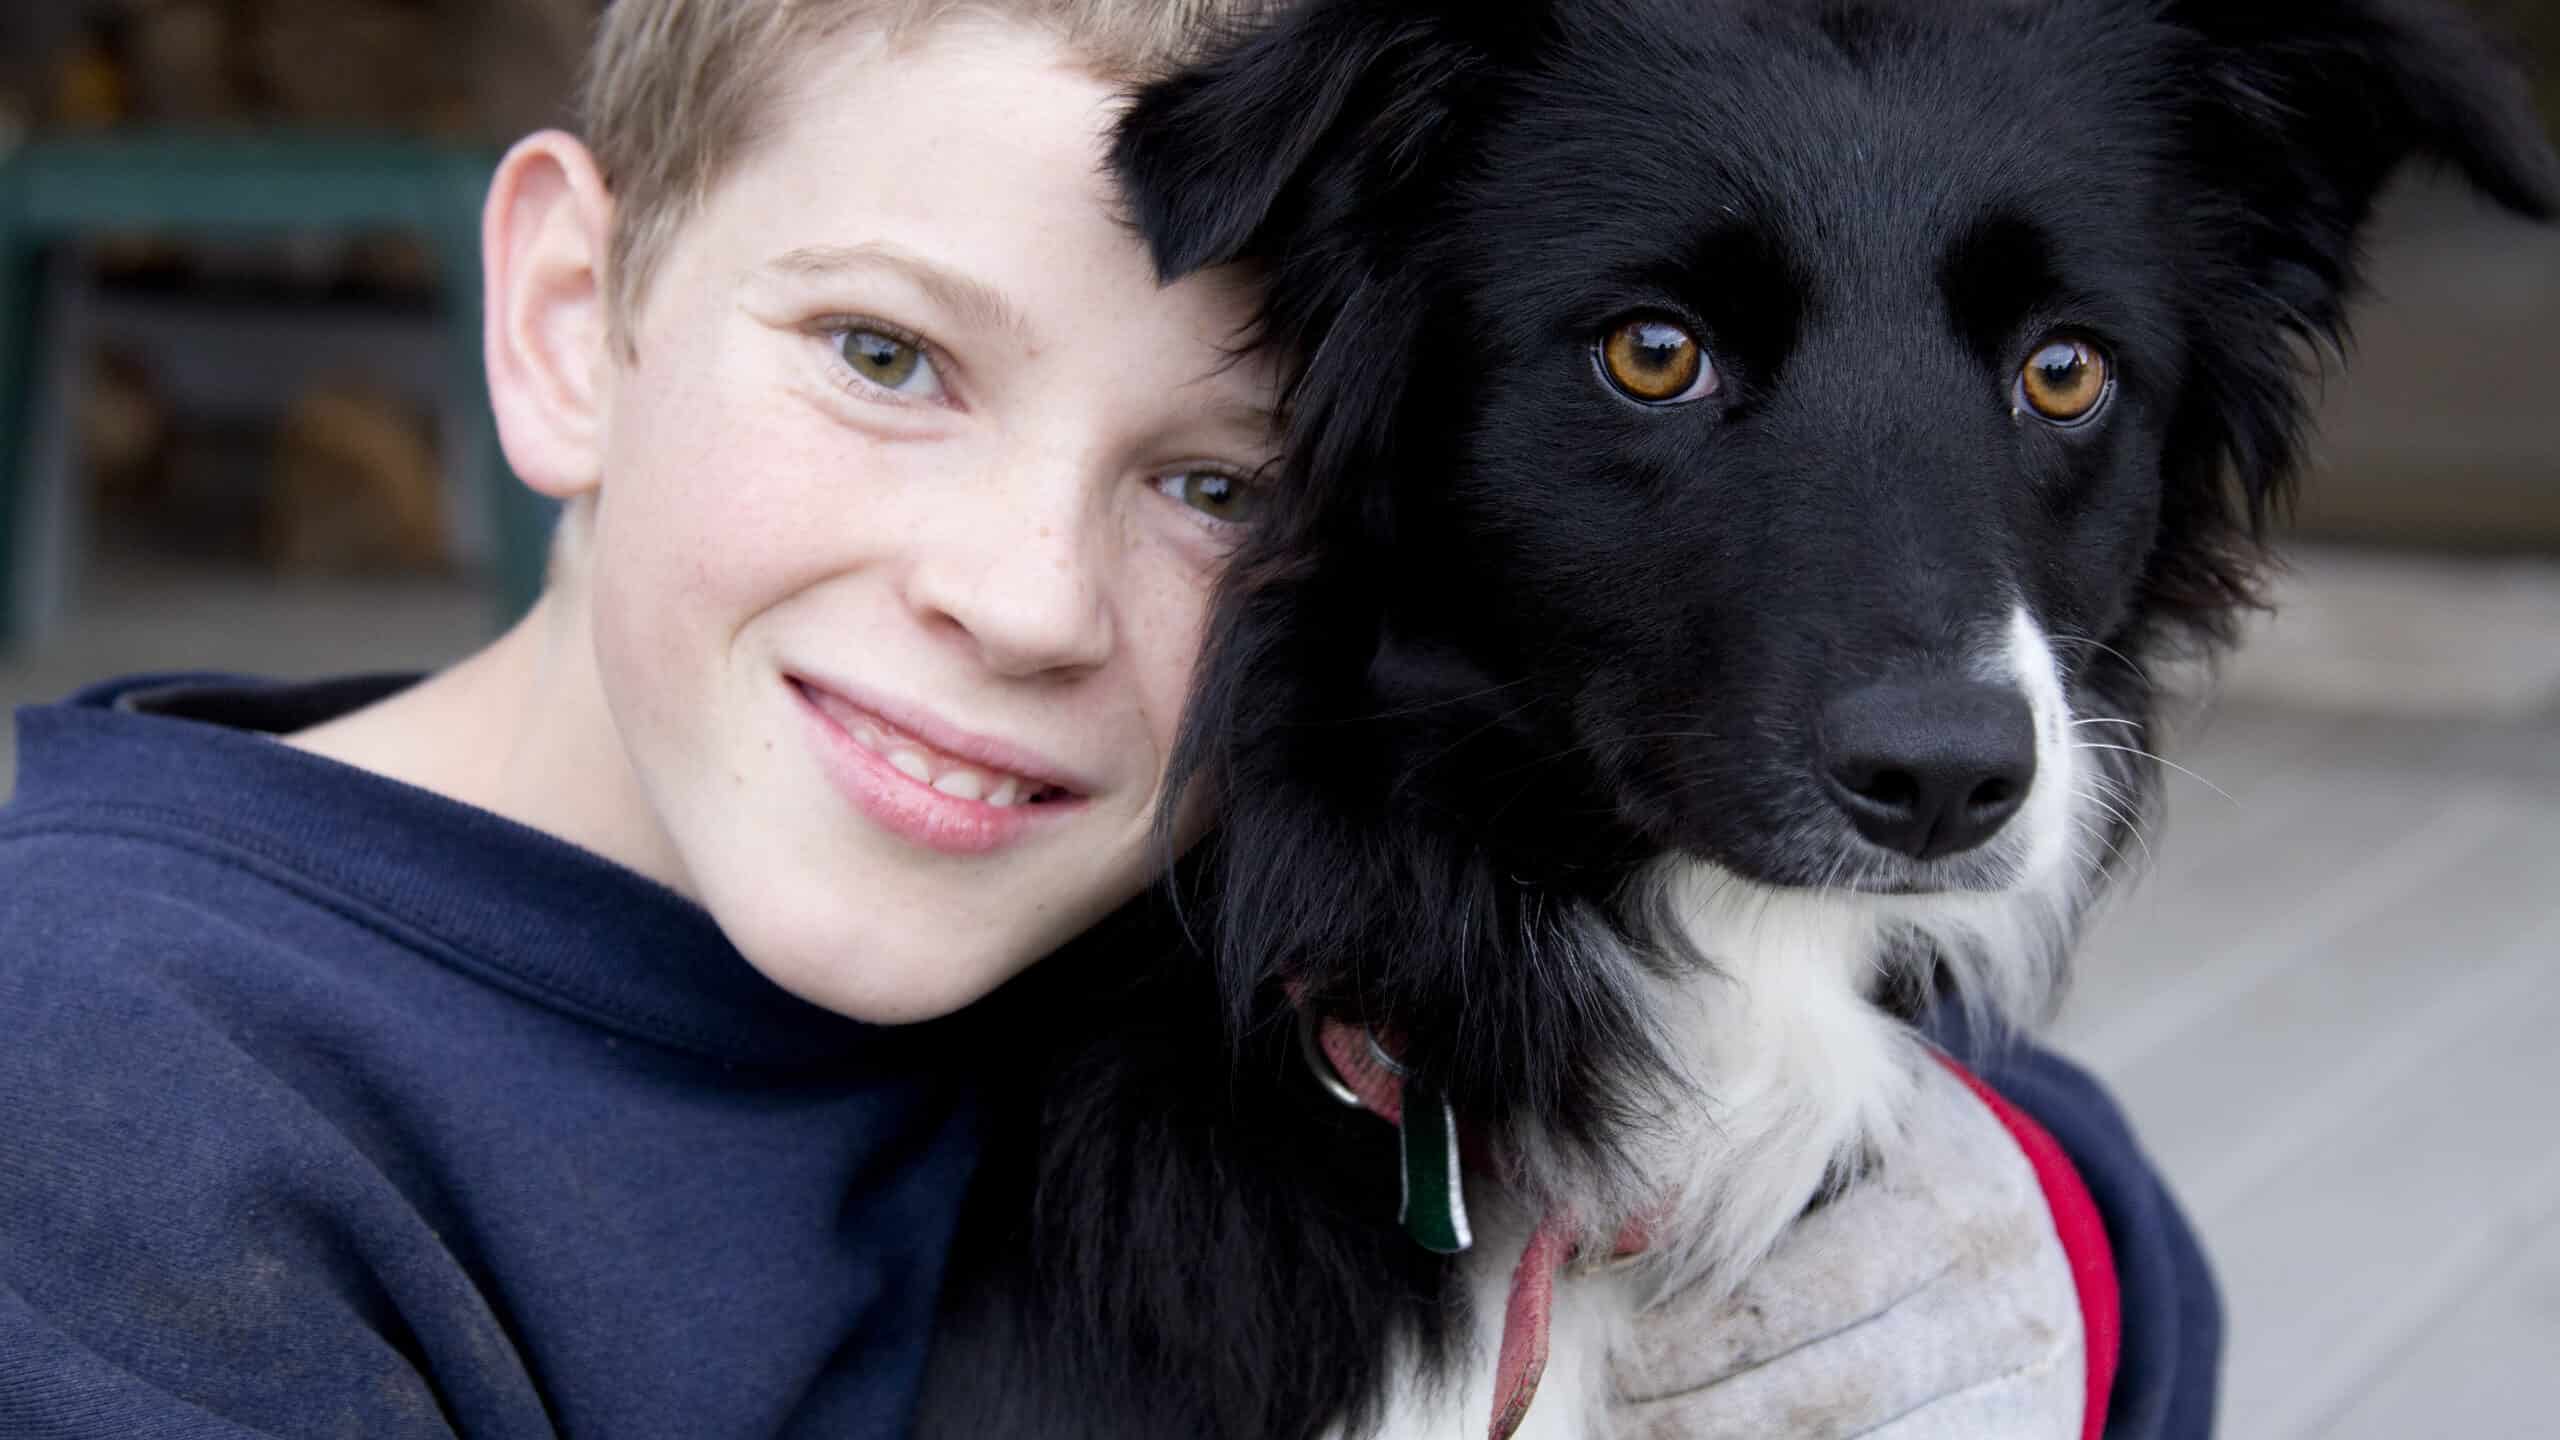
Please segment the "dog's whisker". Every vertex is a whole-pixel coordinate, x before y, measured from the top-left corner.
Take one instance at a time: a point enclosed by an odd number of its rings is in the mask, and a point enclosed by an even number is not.
[[[2137,675],[2145,673],[2144,667],[2120,650],[2092,638],[2057,632],[2049,637],[2051,643],[2058,645],[2076,645],[2102,653],[2117,660]]]
[[[2125,852],[2103,836],[2081,824],[2081,829],[2071,842],[2071,858],[2078,862],[2082,869],[2108,869],[2083,840],[2097,840],[2100,846],[2107,846],[2108,853],[2114,853],[2118,863],[2125,863]]]
[[[2138,824],[2140,816],[2148,807],[2143,793],[2137,788],[2109,777],[2103,773],[2094,770],[2085,778],[2104,796],[2124,807],[2128,824]]]
[[[2130,804],[2132,797],[2119,787],[2099,776],[2093,775],[2087,777],[2090,787],[2073,791],[2076,798],[2101,806],[2118,819],[2130,824],[2135,819],[2135,813]]]
[[[2191,769],[2146,750],[2133,747],[2074,741],[2075,748],[2087,751],[2119,752],[2151,761],[2201,784],[2236,807],[2241,803],[2224,788]]]
[[[2148,864],[2156,865],[2156,858],[2140,825],[2131,814],[2099,796],[2085,792],[2078,797],[2089,803],[2120,823],[2142,849]],[[2077,822],[2086,825],[2083,818]]]
[[[2102,831],[2083,822],[2079,827],[2082,834],[2103,846],[2118,863],[2130,867],[2132,862],[2119,845]],[[2156,866],[2156,857],[2152,855],[2146,843],[2140,841],[2139,832],[2132,832],[2143,850],[2145,866]]]

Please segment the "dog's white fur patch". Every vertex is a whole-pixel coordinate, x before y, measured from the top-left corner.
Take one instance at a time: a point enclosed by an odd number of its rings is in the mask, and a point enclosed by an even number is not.
[[[1994,845],[2014,877],[2003,889],[1910,896],[1770,887],[1693,858],[1665,862],[1663,911],[1714,968],[1663,975],[1626,962],[1688,1083],[1657,1114],[1639,1151],[1648,1194],[1603,1194],[1552,1157],[1524,1156],[1531,1186],[1585,1218],[1584,1253],[1604,1254],[1625,1220],[1647,1217],[1654,1248],[1634,1266],[1570,1272],[1557,1286],[1547,1369],[1521,1440],[1594,1440],[1608,1435],[1609,1357],[1644,1304],[1673,1292],[1729,1293],[1800,1217],[1835,1170],[1888,1147],[1907,1111],[1926,1042],[1872,1002],[1897,936],[1915,931],[1930,940],[1968,1001],[2003,1019],[2041,1019],[2097,869],[2076,841],[2090,801],[2060,670],[2040,627],[2022,606],[1977,659],[1982,679],[2019,687],[2034,711],[2038,770],[2028,801]],[[1477,1330],[1471,1364],[1436,1381],[1411,1364],[1380,1433],[1389,1440],[1481,1440],[1488,1430],[1509,1283],[1535,1217],[1471,1176],[1479,1242],[1464,1260]]]

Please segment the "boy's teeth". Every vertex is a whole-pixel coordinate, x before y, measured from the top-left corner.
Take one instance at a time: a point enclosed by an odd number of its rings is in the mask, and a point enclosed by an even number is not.
[[[1027,794],[1038,788],[1016,776],[982,771],[931,755],[910,743],[901,743],[875,724],[851,714],[838,713],[837,718],[856,743],[882,757],[900,773],[943,794],[963,800],[983,803],[995,808],[1010,808],[1026,802]]]

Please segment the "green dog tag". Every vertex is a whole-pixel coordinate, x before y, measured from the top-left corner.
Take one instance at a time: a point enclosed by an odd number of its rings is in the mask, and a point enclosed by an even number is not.
[[[1418,1082],[1406,1080],[1401,1101],[1402,1197],[1400,1220],[1412,1239],[1426,1250],[1439,1255],[1457,1255],[1471,1248],[1472,1238],[1465,1208],[1454,1111],[1445,1099]]]

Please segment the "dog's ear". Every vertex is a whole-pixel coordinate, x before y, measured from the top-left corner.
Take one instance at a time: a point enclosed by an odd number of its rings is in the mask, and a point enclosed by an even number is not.
[[[1487,38],[1502,32],[1499,13],[1527,8],[1498,0],[1309,0],[1249,33],[1202,65],[1143,90],[1119,127],[1112,159],[1138,225],[1167,281],[1205,267],[1286,252],[1291,234],[1374,234],[1383,208],[1436,157],[1453,105]]]
[[[2519,68],[2476,21],[2439,0],[2148,0],[2133,7],[2182,31],[2188,58],[2163,102],[2177,112],[2184,186],[2192,193],[2191,359],[2171,428],[2161,535],[2147,580],[2148,614],[2227,643],[2239,610],[2256,602],[2267,532],[2291,496],[2308,420],[2300,353],[2286,338],[2336,350],[2358,278],[2361,238],[2383,188],[2406,161],[2445,163],[2506,208],[2542,220],[2560,212],[2560,167]]]
[[[2384,185],[2404,162],[2419,159],[2450,165],[2493,200],[2526,217],[2546,221],[2560,214],[2560,165],[2521,70],[2478,23],[2441,0],[2172,0],[2168,18],[2200,39],[2200,82],[2189,91],[2191,154],[2224,197],[2256,218],[2252,237],[2270,251],[2248,258],[2268,267],[2262,277],[2317,328],[2331,329],[2353,277],[2356,239]]]

